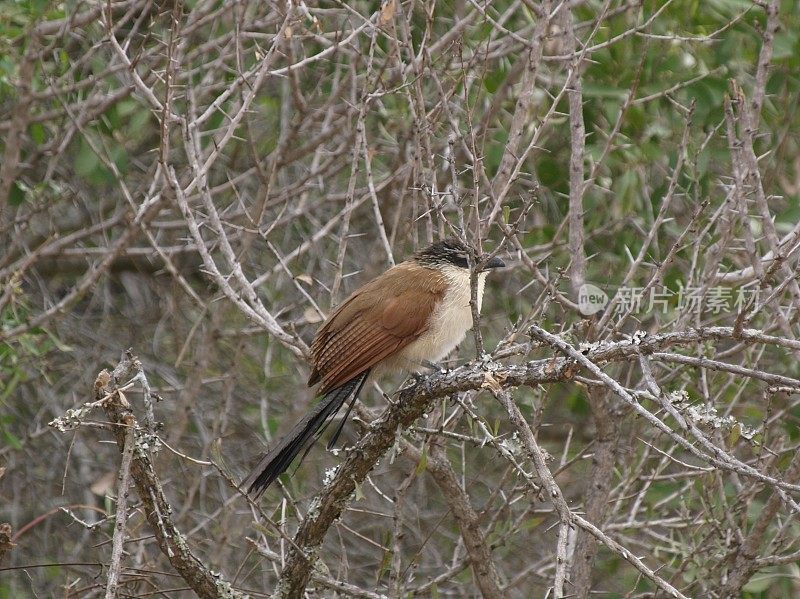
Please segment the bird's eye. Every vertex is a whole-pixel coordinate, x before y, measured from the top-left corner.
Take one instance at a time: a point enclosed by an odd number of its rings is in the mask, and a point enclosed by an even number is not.
[[[465,268],[469,267],[468,266],[468,256],[466,252],[462,251],[458,251],[451,254],[452,257],[450,261],[457,266]]]

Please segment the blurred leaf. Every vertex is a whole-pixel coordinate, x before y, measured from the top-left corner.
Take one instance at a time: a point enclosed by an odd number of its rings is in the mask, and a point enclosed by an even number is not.
[[[427,464],[428,462],[427,447],[423,447],[423,449],[420,458],[415,470],[415,474],[418,476],[419,475],[426,470]]]
[[[743,588],[743,592],[757,594],[762,593],[769,589],[775,581],[773,576],[769,575],[756,574],[747,582]]]
[[[78,175],[85,177],[92,175],[100,165],[99,159],[90,146],[82,139],[74,159],[75,170]]]
[[[727,448],[733,448],[740,437],[742,431],[740,423],[736,422],[732,427],[727,439]]]
[[[773,56],[774,60],[780,60],[792,58],[798,59],[798,44],[800,40],[800,36],[797,31],[783,29],[775,35],[773,44]]]
[[[507,76],[507,71],[503,62],[501,65],[494,69],[486,73],[483,79],[484,86],[489,93],[494,94],[498,89]]]
[[[380,10],[380,14],[379,21],[381,25],[385,26],[393,21],[396,9],[396,0],[385,0]]]
[[[29,132],[32,138],[38,145],[42,145],[46,140],[46,132],[44,126],[40,123],[31,123],[29,127]]]
[[[13,433],[6,429],[3,429],[3,436],[5,440],[6,444],[13,448],[13,449],[18,450],[22,449],[22,444],[20,441]]]
[[[23,376],[23,372],[20,368],[15,368],[11,371],[11,375],[4,381],[0,385],[0,390],[3,390],[0,394],[0,402],[5,402],[11,394],[16,388]],[[3,373],[5,378],[8,373]]]
[[[9,204],[13,206],[18,206],[22,204],[25,200],[26,194],[22,187],[18,181],[14,181],[11,186],[8,200]]]
[[[611,98],[624,101],[628,94],[628,89],[617,88],[610,85],[605,85],[593,82],[584,82],[583,87],[583,95],[587,98]]]
[[[104,497],[109,494],[113,493],[114,485],[116,478],[116,473],[112,471],[105,473],[91,484],[90,491],[97,496]]]

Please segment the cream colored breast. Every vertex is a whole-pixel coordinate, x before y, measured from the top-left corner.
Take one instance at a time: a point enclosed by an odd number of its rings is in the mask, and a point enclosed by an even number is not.
[[[436,363],[444,357],[462,341],[473,323],[470,305],[470,277],[468,271],[454,266],[447,266],[442,271],[448,282],[448,289],[438,306],[430,318],[428,330],[423,335],[400,352],[400,357],[406,364],[397,364],[398,367],[410,370],[418,370],[422,362],[427,361]],[[488,273],[481,273],[478,278],[477,301],[480,312],[486,275]]]

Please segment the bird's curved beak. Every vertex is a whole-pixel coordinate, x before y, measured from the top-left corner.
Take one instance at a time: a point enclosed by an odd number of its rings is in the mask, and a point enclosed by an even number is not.
[[[505,262],[498,257],[493,257],[485,264],[484,268],[489,269],[505,267]]]

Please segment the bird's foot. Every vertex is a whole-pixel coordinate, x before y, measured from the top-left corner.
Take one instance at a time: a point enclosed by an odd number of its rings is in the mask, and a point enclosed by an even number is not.
[[[441,374],[446,374],[450,370],[443,366],[428,360],[423,360],[421,363],[423,366],[433,371],[437,372]]]

